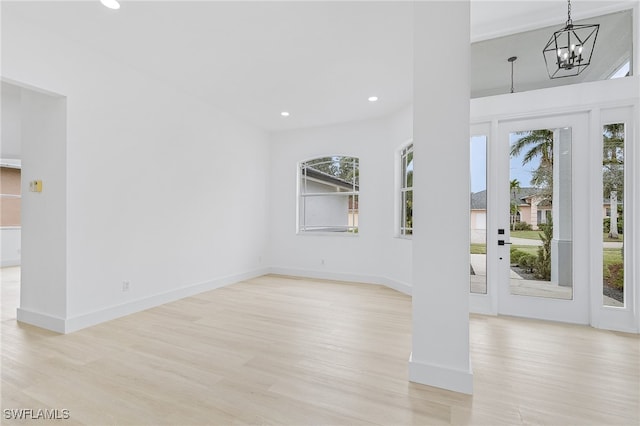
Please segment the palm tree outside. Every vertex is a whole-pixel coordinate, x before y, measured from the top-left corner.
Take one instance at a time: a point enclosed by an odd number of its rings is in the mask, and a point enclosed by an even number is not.
[[[511,217],[512,231],[516,231],[515,230],[516,221],[518,213],[518,206],[517,195],[520,190],[520,183],[518,179],[514,179],[510,181],[510,192],[512,196],[511,199]]]
[[[530,185],[536,189],[535,195],[539,200],[539,205],[552,202],[553,194],[553,163],[554,131],[547,129],[517,132],[516,136],[520,137],[511,144],[510,155],[513,159],[522,156],[522,166],[539,161],[536,168],[531,171]],[[548,250],[539,252],[537,259],[533,255],[530,266],[533,270],[537,278],[546,281],[550,281],[551,261],[551,236],[554,230],[549,216],[549,224],[540,227],[544,230],[544,236],[549,236]],[[516,215],[518,211],[517,200],[517,194],[520,190],[520,182],[516,179],[510,180],[511,202],[512,230],[515,230]],[[539,234],[544,243],[543,234]]]
[[[510,153],[511,157],[517,157],[524,151],[526,151],[522,161],[523,166],[532,162],[535,158],[540,158],[540,165],[533,171],[530,184],[540,190],[539,195],[544,199],[551,200],[553,192],[553,131],[547,129],[518,132],[515,134],[521,137],[512,144]]]

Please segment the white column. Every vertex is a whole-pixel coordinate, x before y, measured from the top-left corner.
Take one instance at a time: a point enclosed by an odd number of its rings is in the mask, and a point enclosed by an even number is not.
[[[470,33],[469,29],[470,1],[414,2],[414,148],[415,152],[413,260],[413,345],[409,368],[409,377],[411,381],[465,393],[472,394],[473,384],[469,353],[469,178]]]
[[[553,236],[551,247],[551,281],[562,286],[572,286],[572,200],[571,133],[571,128],[558,129],[554,132],[553,163],[553,202],[552,206]]]
[[[21,103],[22,137],[22,207],[21,211],[22,231],[22,263],[20,297],[20,306],[17,312],[17,320],[58,332],[65,332],[65,321],[67,314],[67,203],[66,118],[66,98],[45,95],[29,90],[23,90]],[[29,181],[42,180],[42,192],[29,192]]]

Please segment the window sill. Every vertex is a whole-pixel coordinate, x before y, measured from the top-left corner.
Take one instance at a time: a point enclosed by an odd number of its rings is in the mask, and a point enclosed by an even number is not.
[[[398,235],[394,236],[394,238],[402,240],[405,240],[412,241],[413,238],[410,234],[409,236],[405,235]]]
[[[324,237],[332,237],[351,238],[355,238],[359,236],[359,233],[341,232],[303,232],[299,231],[295,234],[298,236],[309,236],[313,237],[317,236]]]

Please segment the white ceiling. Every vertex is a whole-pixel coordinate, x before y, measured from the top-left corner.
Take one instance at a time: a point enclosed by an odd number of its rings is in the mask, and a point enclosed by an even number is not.
[[[21,19],[63,36],[163,80],[268,130],[310,127],[387,115],[412,103],[412,2],[342,1],[305,2],[137,1],[121,1],[122,7],[117,12],[107,9],[96,1],[1,2],[3,19]],[[562,25],[566,17],[566,2],[562,0],[536,1],[515,0],[499,1],[472,0],[472,40],[477,41],[552,24]],[[638,1],[573,1],[574,19],[629,7]],[[381,99],[373,104],[366,100],[374,94]],[[502,61],[513,53],[505,52],[497,57]],[[291,112],[291,117],[281,118],[280,111]]]

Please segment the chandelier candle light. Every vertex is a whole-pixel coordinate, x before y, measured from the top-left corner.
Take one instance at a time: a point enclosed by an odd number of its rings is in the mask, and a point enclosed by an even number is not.
[[[543,52],[548,72],[550,79],[574,76],[578,75],[590,64],[599,28],[599,24],[592,24],[574,25],[571,16],[571,0],[568,0],[568,18],[564,28],[555,32],[546,45]]]

